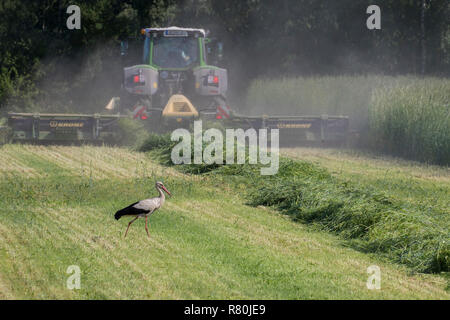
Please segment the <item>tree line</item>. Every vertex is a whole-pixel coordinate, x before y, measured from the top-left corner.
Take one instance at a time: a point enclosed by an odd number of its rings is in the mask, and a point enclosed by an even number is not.
[[[98,112],[117,91],[120,85],[123,62],[120,53],[120,42],[125,39],[138,39],[141,27],[174,25],[188,27],[200,27],[209,31],[210,36],[220,39],[224,44],[223,66],[229,69],[231,91],[238,95],[244,92],[250,80],[259,77],[349,74],[402,74],[431,75],[448,77],[450,73],[450,2],[446,0],[251,0],[96,0],[83,1],[51,0],[32,1],[18,0],[1,0],[0,8],[0,111],[17,110],[32,110]],[[69,5],[78,5],[81,10],[81,30],[69,30],[66,26],[67,15],[66,10]],[[365,24],[369,16],[366,12],[367,6],[377,4],[381,10],[381,30],[369,30]]]

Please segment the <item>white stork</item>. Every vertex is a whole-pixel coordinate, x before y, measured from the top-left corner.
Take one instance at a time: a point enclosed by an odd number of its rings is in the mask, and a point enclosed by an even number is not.
[[[165,196],[163,190],[171,197],[171,194],[166,188],[163,183],[158,181],[155,185],[156,188],[159,193],[159,197],[156,197],[139,201],[128,206],[116,212],[114,216],[117,221],[123,216],[134,216],[136,217],[129,222],[125,235],[126,238],[128,230],[131,224],[140,217],[145,217],[145,227],[148,237],[150,237],[147,225],[147,220],[148,216],[158,209],[164,204],[165,200]]]

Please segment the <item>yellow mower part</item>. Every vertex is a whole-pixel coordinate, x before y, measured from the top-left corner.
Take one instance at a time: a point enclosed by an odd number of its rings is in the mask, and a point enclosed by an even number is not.
[[[176,94],[171,96],[168,102],[163,110],[162,115],[165,117],[198,117],[198,112],[189,100],[188,98],[180,94]]]

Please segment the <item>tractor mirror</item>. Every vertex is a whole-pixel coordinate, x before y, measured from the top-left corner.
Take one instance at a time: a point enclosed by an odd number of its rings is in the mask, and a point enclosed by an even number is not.
[[[217,57],[218,61],[222,61],[223,57],[223,43],[221,42],[217,42]]]
[[[214,38],[205,38],[206,49],[206,53],[208,57],[208,63],[215,65],[219,64],[222,61],[223,57],[223,43]]]
[[[126,41],[121,41],[120,48],[121,57],[122,56],[126,56],[128,53],[128,41],[124,40]]]

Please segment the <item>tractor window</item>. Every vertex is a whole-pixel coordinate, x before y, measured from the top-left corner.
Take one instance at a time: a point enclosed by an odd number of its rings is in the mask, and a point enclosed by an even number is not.
[[[153,51],[153,64],[163,68],[185,68],[190,66],[198,61],[198,39],[189,37],[158,37],[154,38]]]

